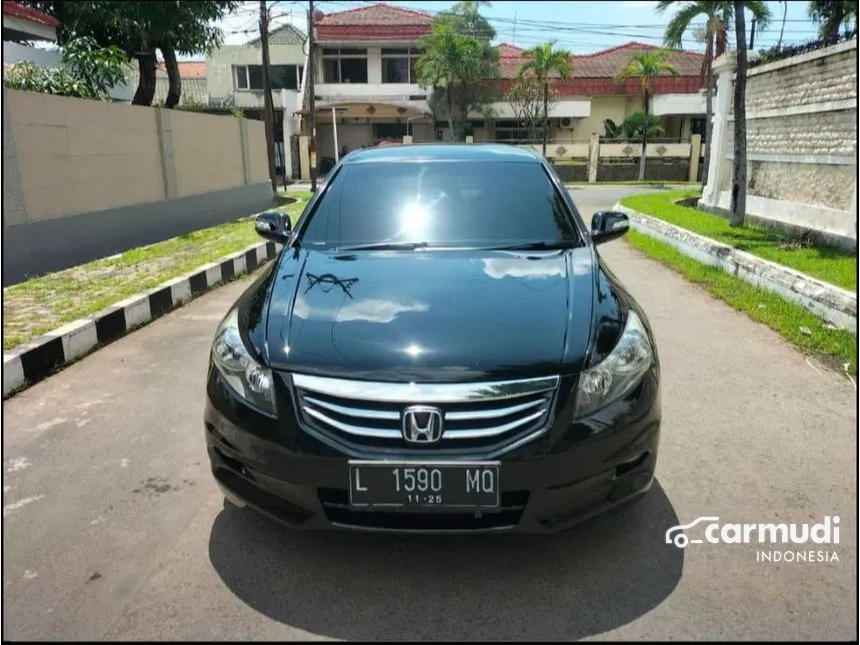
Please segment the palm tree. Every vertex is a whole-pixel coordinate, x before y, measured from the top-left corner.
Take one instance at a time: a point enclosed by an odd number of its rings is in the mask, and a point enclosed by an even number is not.
[[[679,76],[679,71],[666,60],[670,52],[663,50],[653,50],[633,55],[627,65],[616,74],[615,81],[620,84],[631,78],[638,78],[643,92],[644,103],[645,123],[649,120],[650,89],[652,80],[665,74]],[[640,160],[639,179],[644,181],[645,175],[647,136],[649,128],[645,127],[642,130],[642,148]]]
[[[571,75],[571,53],[566,50],[555,47],[556,41],[549,41],[523,52],[522,57],[528,59],[521,64],[518,77],[522,78],[530,71],[543,88],[543,130],[542,153],[545,158],[546,156],[548,125],[549,80],[551,75],[556,74],[563,80],[569,79]]]
[[[778,42],[777,49],[781,49],[781,45],[784,33],[784,29],[786,21],[787,15],[787,6],[788,8],[787,0],[778,0],[783,7],[783,16],[781,24],[781,28]]]
[[[449,129],[452,137],[457,138],[454,122],[453,95],[458,87],[463,87],[481,80],[484,69],[483,45],[481,41],[471,36],[459,34],[451,25],[435,22],[430,33],[421,39],[422,54],[416,65],[419,83],[423,86],[444,87],[446,98]]]
[[[810,0],[808,8],[809,17],[819,24],[819,36],[825,40],[834,40],[838,37],[840,28],[844,24],[848,25],[852,17],[856,23],[857,13],[857,2],[850,0]]]
[[[668,24],[664,36],[664,42],[667,47],[681,48],[683,35],[694,27],[693,22],[699,18],[705,18],[705,53],[703,64],[702,76],[706,78],[706,122],[704,166],[702,180],[704,186],[707,182],[711,145],[713,113],[713,62],[728,50],[728,31],[734,12],[732,1],[721,0],[701,0],[694,2],[684,2],[677,0],[659,0],[656,10],[659,15],[671,7],[680,7]],[[767,24],[769,13],[763,1],[746,2],[748,9],[760,24]]]

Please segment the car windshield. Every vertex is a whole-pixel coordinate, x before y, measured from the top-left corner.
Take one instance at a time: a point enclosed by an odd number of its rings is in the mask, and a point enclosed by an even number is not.
[[[551,248],[581,245],[575,222],[561,196],[540,164],[532,162],[488,161],[431,161],[427,162],[365,162],[345,165],[331,183],[301,236],[300,244],[312,248],[344,249],[358,247],[408,249],[435,247],[512,247],[526,246]]]

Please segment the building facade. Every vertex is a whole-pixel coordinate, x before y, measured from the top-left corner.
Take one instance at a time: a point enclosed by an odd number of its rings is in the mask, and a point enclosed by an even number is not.
[[[301,95],[307,58],[306,34],[290,23],[269,32],[269,52],[274,114],[274,131],[276,170],[278,174],[293,177],[298,175],[298,164],[295,138],[298,134],[301,123],[297,113],[301,106]],[[210,104],[217,106],[241,108],[246,118],[264,120],[264,102],[261,39],[257,38],[241,45],[224,46],[214,52],[206,59],[206,79]]]
[[[320,171],[324,173],[345,145],[348,149],[374,145],[385,139],[401,140],[407,134],[416,142],[446,139],[447,123],[434,123],[428,103],[430,88],[419,87],[415,72],[420,38],[431,30],[432,15],[382,3],[329,14],[315,12],[315,69],[316,146]],[[636,53],[656,48],[635,42],[591,54],[572,57],[573,79],[552,84],[558,96],[551,113],[549,139],[552,144],[569,144],[603,134],[605,118],[620,123],[630,113],[643,109],[643,97],[637,79],[618,85],[613,78]],[[660,78],[652,83],[650,111],[660,117],[666,141],[689,141],[692,134],[704,134],[705,97],[702,88],[702,54],[673,50],[668,61],[678,70],[680,76]],[[509,103],[501,98],[491,105],[494,118],[487,119],[472,113],[470,130],[475,141],[520,141],[526,136]],[[505,43],[498,45],[501,79],[500,96],[514,82],[525,50]],[[310,134],[307,125],[309,97],[306,91],[302,98],[305,134]]]

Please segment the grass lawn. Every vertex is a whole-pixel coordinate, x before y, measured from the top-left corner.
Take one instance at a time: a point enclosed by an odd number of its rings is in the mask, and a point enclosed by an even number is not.
[[[839,371],[846,371],[856,378],[857,372],[857,339],[849,331],[830,329],[825,322],[799,305],[787,301],[772,292],[762,290],[728,274],[718,268],[705,265],[684,255],[674,247],[631,229],[625,237],[629,243],[649,256],[676,270],[692,282],[700,285],[712,295],[724,301],[737,310],[745,312],[749,317],[772,328],[802,350],[818,358],[830,367]]]
[[[855,253],[817,245],[801,247],[790,244],[791,240],[785,235],[760,227],[747,225],[742,228],[733,228],[729,226],[727,219],[673,203],[681,198],[699,196],[699,192],[694,189],[628,196],[620,201],[624,206],[757,256],[782,265],[850,291],[857,291],[857,257]]]
[[[3,349],[10,349],[62,325],[88,316],[118,301],[187,273],[201,266],[264,240],[254,230],[252,216],[124,252],[119,256],[98,260],[62,271],[41,276],[4,289],[3,306]],[[312,193],[305,191],[291,191],[289,195],[298,201],[276,209],[289,213],[295,223]]]

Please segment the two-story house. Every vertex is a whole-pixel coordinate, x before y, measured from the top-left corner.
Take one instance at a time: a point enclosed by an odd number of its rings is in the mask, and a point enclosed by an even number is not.
[[[291,23],[269,31],[269,52],[274,114],[274,132],[276,167],[278,174],[285,172],[288,177],[295,176],[298,167],[297,152],[290,153],[289,144],[291,136],[299,133],[300,123],[297,112],[301,106],[300,98],[307,56],[306,35]],[[212,52],[206,60],[206,80],[210,105],[242,108],[246,118],[264,120],[264,104],[262,54],[261,41],[258,37],[242,45],[224,46]]]
[[[427,101],[431,88],[421,88],[416,81],[415,64],[420,56],[419,39],[431,30],[432,15],[382,3],[329,14],[314,12],[315,46],[314,52],[317,156],[322,173],[344,145],[350,149],[373,145],[384,139],[400,140],[409,134],[415,142],[446,139],[447,123],[434,123]],[[559,97],[552,108],[549,137],[553,143],[588,140],[592,134],[604,134],[603,121],[608,118],[620,123],[626,116],[643,108],[643,97],[636,79],[619,85],[613,80],[634,54],[655,47],[636,42],[586,55],[572,56],[573,79],[553,82]],[[703,132],[705,104],[702,88],[702,54],[675,50],[668,60],[678,71],[680,76],[660,78],[652,82],[650,110],[660,117],[667,139],[689,140],[690,134]],[[471,114],[471,130],[476,141],[518,141],[525,135],[503,94],[516,77],[525,51],[505,43],[498,45],[501,76],[499,100],[491,105],[494,118],[485,120],[480,114]],[[304,132],[308,135],[308,94],[303,95]]]
[[[427,140],[435,135],[427,101],[428,92],[418,86],[415,65],[419,57],[418,39],[430,30],[432,17],[425,13],[383,4],[377,4],[325,15],[317,10],[314,16],[315,40],[315,87],[317,148],[321,170],[325,172],[326,163],[335,157],[335,131],[331,124],[337,121],[337,146],[355,149],[387,139],[402,140],[403,135],[412,134],[416,140]],[[302,116],[308,117],[306,96]]]

